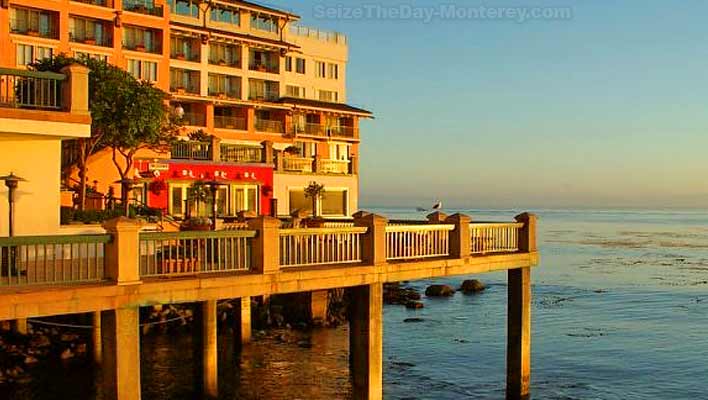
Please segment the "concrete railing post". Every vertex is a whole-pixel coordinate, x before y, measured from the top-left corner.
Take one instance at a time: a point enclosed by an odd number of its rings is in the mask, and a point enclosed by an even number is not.
[[[355,155],[356,156],[351,156],[350,160],[349,169],[349,174],[354,175],[358,175],[359,173],[359,157]]]
[[[251,271],[266,274],[277,273],[280,267],[279,248],[279,234],[280,220],[269,216],[261,216],[248,221],[249,229],[257,231],[257,235],[252,241],[251,251],[252,255],[251,260],[252,260]]]
[[[215,136],[211,136],[211,160],[214,162],[220,162],[221,160],[221,139]]]
[[[471,218],[466,215],[457,213],[446,218],[445,223],[455,225],[454,230],[449,232],[449,252],[451,257],[458,258],[468,257],[471,253],[471,239],[470,226]]]
[[[444,213],[440,211],[436,211],[426,216],[428,223],[433,224],[442,224],[446,223],[448,216]]]
[[[103,226],[109,234],[113,237],[111,242],[105,245],[105,277],[114,281],[119,285],[129,285],[141,283],[140,279],[139,262],[139,232],[141,228],[139,222],[125,217],[120,217],[105,222]]]
[[[515,221],[524,223],[523,229],[522,227],[519,234],[519,251],[528,253],[537,251],[536,234],[537,217],[535,214],[526,212],[515,217]]]
[[[324,171],[320,171],[321,167],[321,159],[322,159],[321,155],[318,154],[313,157],[312,162],[312,172],[315,173],[321,173]]]
[[[262,152],[261,157],[262,155],[261,163],[272,165],[273,161],[273,142],[271,141],[264,141],[261,143],[262,147]]]
[[[367,232],[362,237],[361,243],[362,249],[362,261],[367,265],[378,265],[386,263],[386,233],[385,229],[388,223],[388,219],[378,215],[360,212],[354,215],[354,224],[358,227],[368,227]]]
[[[90,70],[85,66],[77,64],[71,64],[61,69],[61,73],[67,76],[62,85],[62,105],[64,110],[71,113],[89,115],[89,105],[88,101],[89,95],[89,76]]]

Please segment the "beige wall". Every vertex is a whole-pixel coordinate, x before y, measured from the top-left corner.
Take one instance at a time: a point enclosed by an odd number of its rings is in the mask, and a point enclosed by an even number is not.
[[[39,235],[56,234],[59,228],[61,142],[59,138],[49,138],[37,136],[0,134],[0,149],[4,149],[0,158],[0,175],[5,175],[12,172],[28,181],[20,182],[16,195],[15,235]],[[8,235],[8,192],[5,184],[0,184],[0,237]]]
[[[350,216],[358,210],[358,176],[317,175],[301,174],[280,174],[276,173],[274,176],[274,198],[278,199],[278,215],[289,215],[289,192],[291,189],[296,190],[301,190],[314,181],[325,186],[325,191],[328,189],[346,189],[348,192],[348,215]]]

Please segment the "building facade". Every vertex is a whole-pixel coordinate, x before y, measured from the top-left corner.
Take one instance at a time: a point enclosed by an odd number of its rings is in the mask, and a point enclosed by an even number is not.
[[[24,68],[32,61],[60,53],[100,58],[127,70],[137,78],[149,81],[172,95],[170,105],[184,118],[183,138],[167,153],[142,153],[135,164],[136,196],[149,206],[163,209],[175,216],[185,215],[185,187],[198,180],[219,181],[216,204],[224,216],[236,215],[240,211],[252,211],[262,214],[272,213],[286,215],[297,209],[311,209],[310,200],[305,198],[304,189],[311,181],[325,185],[325,195],[317,206],[322,215],[333,218],[350,216],[358,207],[359,121],[372,116],[370,112],[347,104],[346,78],[348,57],[347,39],[343,35],[300,26],[297,15],[246,1],[148,0],[4,0],[0,5],[0,67]],[[117,174],[110,158],[99,153],[92,157],[88,170],[88,179],[103,194],[112,186],[118,194]],[[202,140],[188,140],[188,133],[200,130]]]

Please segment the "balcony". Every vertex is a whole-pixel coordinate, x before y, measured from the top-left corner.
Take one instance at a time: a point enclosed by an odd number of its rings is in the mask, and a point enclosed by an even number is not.
[[[317,163],[317,172],[327,174],[350,174],[350,160],[338,160],[324,159],[320,159]]]
[[[239,117],[233,116],[220,116],[214,115],[214,124],[215,128],[226,129],[247,130],[247,123],[246,118]]]
[[[161,31],[141,28],[137,27],[125,27],[123,31],[123,40],[122,44],[123,48],[130,50],[158,54],[162,53],[162,36]]]
[[[270,73],[275,73],[275,74],[279,73],[279,67],[277,63],[269,62],[261,62],[253,61],[249,63],[249,70],[254,71]]]
[[[41,21],[45,21],[45,23],[37,23],[35,19],[21,18],[12,18],[10,21],[10,33],[19,34],[30,36],[52,39],[59,39],[57,24],[54,18],[47,16],[45,17],[46,14],[42,14],[40,18]]]
[[[65,77],[61,74],[45,72],[37,72],[0,68],[0,107],[57,110],[63,109],[61,101],[62,93],[61,86]]]
[[[209,85],[208,92],[209,96],[213,96],[222,98],[241,99],[241,78],[218,74],[209,74]]]
[[[189,112],[185,112],[182,118],[184,125],[191,126],[195,126],[202,127],[206,126],[205,120],[205,116],[203,113]]]
[[[91,5],[106,7],[112,8],[113,6],[113,1],[111,0],[71,0],[78,2]]]
[[[255,124],[255,130],[260,132],[277,133],[284,133],[284,126],[283,122],[279,121],[262,119],[256,119]]]
[[[324,126],[318,123],[306,123],[304,124],[295,124],[293,128],[296,135],[302,135],[318,137],[327,137],[326,130],[325,132]]]
[[[213,41],[209,43],[209,55],[208,60],[209,64],[237,68],[241,68],[241,46],[229,43],[222,43]]]
[[[172,145],[171,153],[172,159],[199,160],[212,160],[212,148],[211,143],[192,141],[178,141]]]
[[[173,59],[182,61],[199,62],[201,57],[200,50],[200,43],[198,39],[189,36],[171,35],[170,42],[170,57]]]
[[[170,73],[170,91],[179,94],[188,94],[199,95],[201,90],[200,85],[200,73],[197,71],[184,70],[184,69],[171,68]]]
[[[263,153],[261,147],[226,144],[221,144],[220,152],[221,160],[222,162],[245,163],[261,163],[263,160]]]
[[[123,10],[138,13],[160,17],[164,16],[164,10],[163,6],[154,4],[154,1],[150,0],[123,0]]]
[[[327,132],[330,137],[347,138],[356,138],[356,132],[354,127],[346,126],[333,126],[331,127],[327,127]]]
[[[294,157],[290,156],[284,156],[282,160],[282,164],[283,170],[290,172],[311,173],[313,172],[313,158]]]

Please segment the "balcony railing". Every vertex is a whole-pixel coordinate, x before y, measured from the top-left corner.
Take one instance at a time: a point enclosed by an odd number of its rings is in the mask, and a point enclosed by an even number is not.
[[[327,131],[330,137],[334,137],[349,138],[355,138],[355,130],[353,127],[345,126],[335,126],[331,127],[327,127]]]
[[[211,143],[192,141],[178,141],[172,145],[171,154],[173,159],[205,160],[212,160],[212,148]]]
[[[82,43],[84,44],[101,46],[106,47],[113,47],[113,39],[111,35],[105,34],[97,36],[92,33],[77,34],[73,32],[69,32],[69,40],[72,42]]]
[[[256,231],[237,230],[214,232],[140,233],[139,265],[141,278],[178,276],[202,273],[220,273],[249,271],[251,267],[251,240],[255,237]]]
[[[191,79],[186,83],[182,82],[184,81],[172,82],[170,85],[170,90],[175,93],[180,94],[196,94],[196,95],[200,94],[200,86],[198,81],[192,80]]]
[[[454,229],[454,225],[399,225],[399,226],[386,226],[386,258],[389,260],[401,260],[440,257],[449,256],[449,232]]]
[[[111,241],[111,235],[80,235],[75,236],[51,236],[0,238],[0,286],[17,286],[43,284],[61,284],[100,281],[104,279],[105,244]]]
[[[240,99],[241,97],[241,92],[239,86],[235,86],[227,90],[222,88],[215,88],[209,87],[208,92],[209,96],[212,96],[221,98]]]
[[[294,172],[313,173],[313,158],[306,158],[285,156],[283,159],[283,169],[286,171]]]
[[[26,108],[43,109],[61,109],[61,85],[66,76],[61,74],[46,72],[38,72],[19,70],[0,68],[0,107]]]
[[[162,5],[155,5],[154,1],[148,0],[123,0],[123,10],[128,11],[161,17],[164,15],[164,10]]]
[[[249,91],[249,100],[268,101],[277,101],[279,98],[279,91],[274,89],[257,89],[251,88]]]
[[[214,116],[214,124],[215,128],[228,129],[247,130],[247,125],[246,118],[231,116]]]
[[[264,132],[277,133],[284,133],[283,126],[283,122],[279,121],[260,119],[256,119],[255,123],[255,127],[256,131]]]
[[[296,135],[304,135],[320,137],[326,137],[327,135],[323,125],[316,123],[306,123],[304,124],[296,124],[292,127]]]
[[[318,162],[317,172],[321,173],[330,174],[349,174],[350,170],[350,161],[346,160],[339,160],[323,159],[319,159]]]
[[[299,267],[315,265],[344,264],[362,262],[361,247],[361,236],[367,232],[368,228],[364,227],[342,227],[336,228],[294,229],[286,229],[280,230],[280,267]]]
[[[59,39],[57,23],[55,22],[48,24],[36,24],[27,19],[17,18],[11,18],[10,23],[10,33],[21,34],[31,36],[46,38]],[[49,17],[50,21],[55,21],[55,18]]]
[[[249,64],[249,70],[261,72],[274,73],[279,73],[279,67],[277,63],[272,62],[268,62],[264,63],[251,61]]]
[[[113,1],[111,0],[71,0],[74,1],[82,3],[99,6],[108,7],[113,7]]]
[[[202,127],[206,126],[205,116],[203,113],[189,112],[185,112],[182,118],[183,124],[189,126],[197,126]]]
[[[220,153],[221,161],[225,162],[244,163],[258,163],[262,162],[262,149],[261,147],[226,144],[221,144]]]
[[[183,61],[200,62],[200,55],[199,51],[194,50],[194,51],[183,52],[176,49],[172,49],[170,55],[171,59],[179,60]]]

